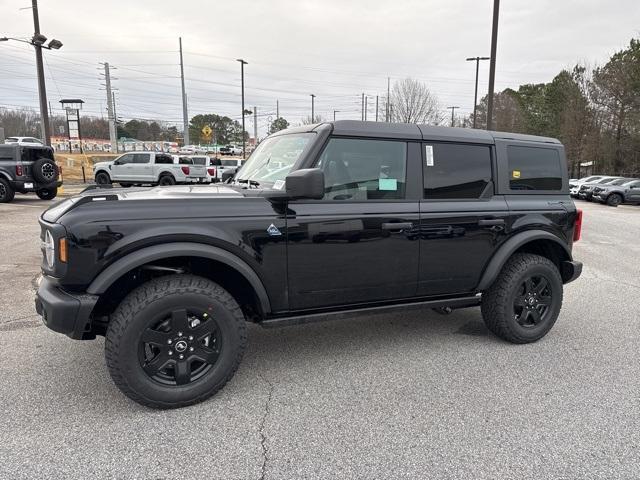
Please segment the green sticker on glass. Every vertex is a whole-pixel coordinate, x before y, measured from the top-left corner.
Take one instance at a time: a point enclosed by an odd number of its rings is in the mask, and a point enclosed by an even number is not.
[[[383,178],[379,179],[379,190],[384,191],[397,191],[397,179],[393,178],[386,178],[382,179]]]

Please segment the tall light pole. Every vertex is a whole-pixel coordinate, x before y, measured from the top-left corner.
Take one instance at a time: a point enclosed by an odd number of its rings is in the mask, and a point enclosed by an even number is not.
[[[470,57],[465,60],[468,61],[476,61],[475,88],[474,98],[473,117],[473,128],[476,129],[476,116],[477,102],[478,86],[479,64],[480,60],[490,60],[490,57]]]
[[[314,104],[315,94],[310,94],[311,98],[311,122],[312,124],[315,122],[314,117]]]
[[[246,158],[245,152],[246,152],[245,127],[245,105],[244,100],[245,102],[244,95],[244,65],[249,63],[241,59],[236,59],[241,65],[241,100],[242,106],[241,104],[242,110],[242,130],[241,135],[242,133],[243,151],[243,159]]]
[[[487,111],[487,130],[493,130],[493,102],[495,79],[496,53],[497,47],[498,22],[499,18],[499,12],[500,0],[494,0],[491,44],[490,63],[488,100]]]
[[[337,110],[333,110],[333,120],[336,121],[336,113],[338,113],[341,111]]]
[[[59,40],[53,39],[46,45],[47,37],[40,33],[39,18],[37,0],[32,0],[32,7],[34,27],[34,35],[30,41],[15,38],[5,37],[0,38],[0,41],[14,40],[34,46],[36,54],[36,62],[38,82],[39,102],[41,121],[41,133],[43,142],[47,145],[51,145],[48,105],[46,94],[46,90],[43,61],[42,48],[58,50],[64,45]]]
[[[454,127],[454,119],[455,121],[454,115],[455,109],[459,109],[461,107],[457,106],[449,106],[448,109],[451,109],[451,127]]]
[[[183,117],[183,130],[184,128],[183,139],[184,145],[190,145],[189,130],[189,125],[187,105],[187,99],[185,87],[184,70],[183,64],[182,41],[180,36],[179,38],[179,49],[180,65],[182,97]]]

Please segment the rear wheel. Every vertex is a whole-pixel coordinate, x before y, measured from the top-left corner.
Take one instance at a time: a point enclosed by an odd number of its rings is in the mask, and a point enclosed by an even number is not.
[[[101,171],[96,174],[95,178],[96,184],[101,185],[106,185],[111,184],[111,180],[109,174],[106,173]]]
[[[119,185],[123,188],[128,188],[132,186],[133,185],[132,183],[120,182],[119,181]]]
[[[43,200],[50,200],[54,199],[57,195],[57,189],[41,189],[36,192],[36,193],[39,198]]]
[[[15,195],[15,192],[6,179],[0,178],[0,203],[8,203],[12,201]]]
[[[608,196],[606,201],[607,205],[611,206],[616,207],[621,204],[623,200],[622,196],[616,193],[613,193]]]
[[[539,340],[553,327],[559,314],[563,297],[563,286],[561,276],[555,264],[545,257],[532,254],[515,254],[507,261],[493,285],[482,296],[481,310],[487,328],[501,338],[513,343],[529,343]]]
[[[162,186],[167,186],[173,185],[177,184],[175,178],[171,175],[164,175],[160,177],[158,184]]]
[[[210,397],[223,387],[234,374],[241,360],[246,343],[246,326],[243,314],[233,297],[220,286],[205,278],[189,275],[170,275],[150,281],[130,293],[117,308],[107,329],[105,347],[106,362],[113,380],[123,393],[138,403],[155,408],[177,408],[197,403]]]

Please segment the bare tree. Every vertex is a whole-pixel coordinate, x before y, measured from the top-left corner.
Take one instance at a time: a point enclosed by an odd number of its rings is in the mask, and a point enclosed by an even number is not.
[[[409,78],[395,82],[391,94],[391,100],[390,105],[392,114],[391,118],[393,122],[412,123],[425,123],[437,125],[443,122],[444,118],[444,114],[441,109],[438,101],[425,84],[416,80]]]
[[[301,120],[301,125],[309,125],[314,124],[321,123],[326,121],[326,119],[320,115],[315,115],[312,119],[310,115],[305,117]]]

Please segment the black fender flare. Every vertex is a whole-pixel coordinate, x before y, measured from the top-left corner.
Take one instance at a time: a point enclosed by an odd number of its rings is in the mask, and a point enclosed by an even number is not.
[[[515,235],[505,242],[492,257],[484,271],[476,290],[481,291],[486,290],[494,281],[504,265],[511,255],[520,247],[530,242],[537,240],[550,240],[562,248],[566,254],[569,260],[572,260],[572,255],[570,250],[567,245],[556,236],[544,230],[528,230]]]
[[[203,257],[221,262],[234,269],[244,277],[254,289],[260,303],[263,314],[267,314],[271,312],[270,302],[264,285],[254,270],[244,261],[232,253],[219,247],[203,244],[187,242],[173,242],[143,248],[135,251],[121,258],[106,268],[95,278],[87,289],[87,293],[94,295],[99,295],[103,293],[117,280],[126,273],[139,266],[161,259],[186,256],[195,257]]]

